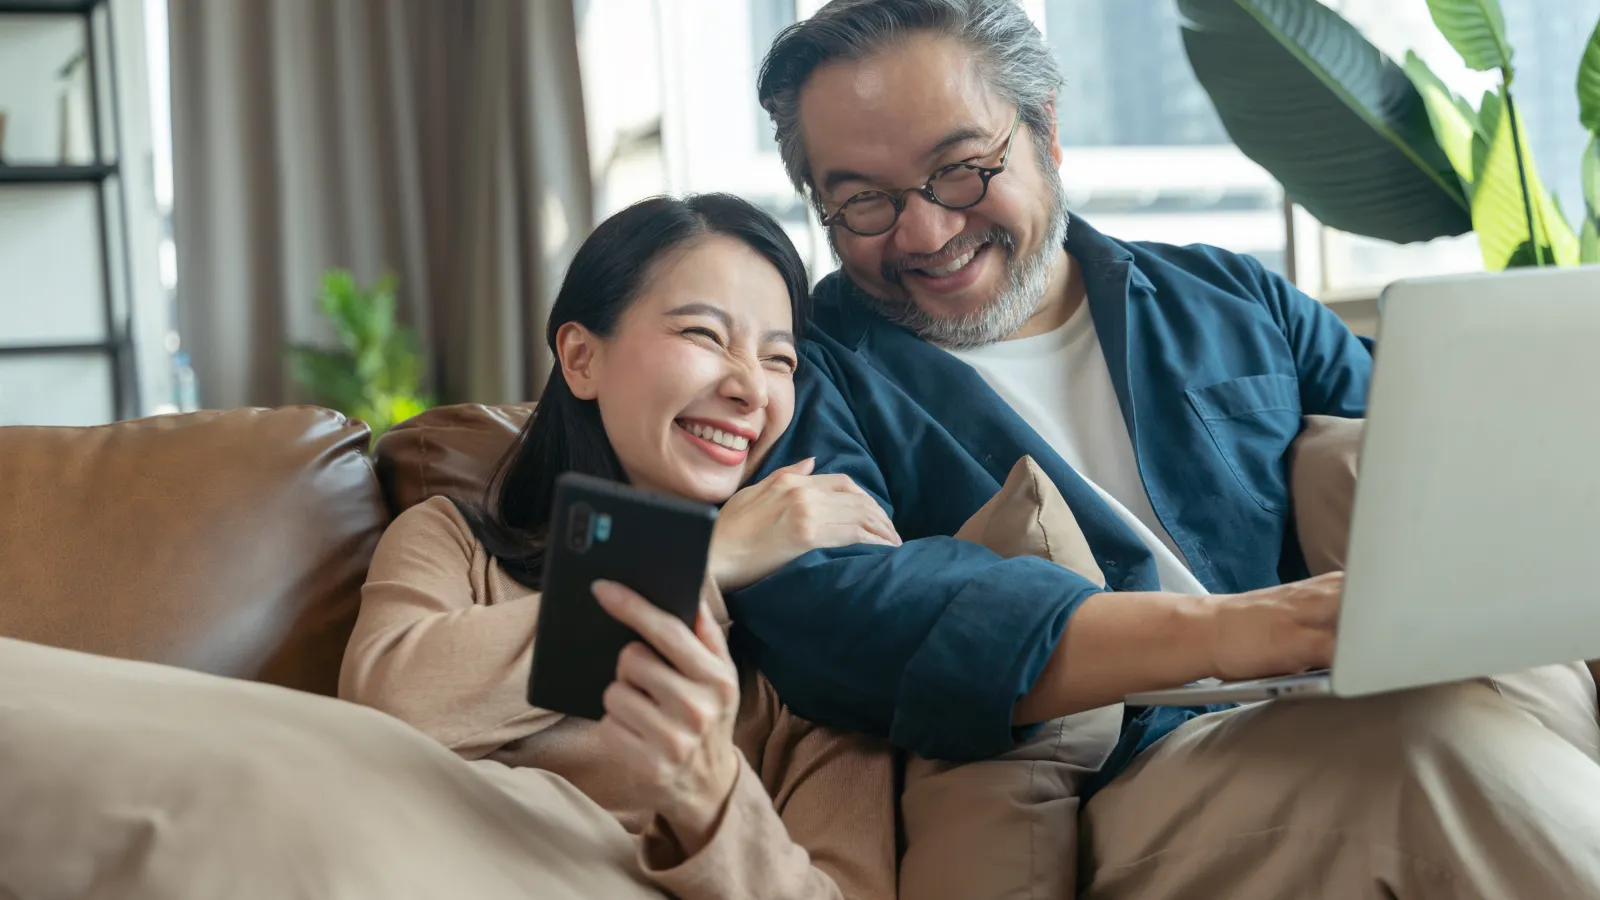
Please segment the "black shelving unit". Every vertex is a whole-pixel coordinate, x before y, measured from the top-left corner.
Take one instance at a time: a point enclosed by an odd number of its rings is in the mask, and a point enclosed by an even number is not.
[[[103,0],[0,0],[0,17],[14,15],[56,15],[78,17],[82,23],[89,90],[90,123],[94,163],[65,165],[0,164],[0,190],[9,186],[61,186],[65,189],[92,189],[96,204],[104,340],[38,345],[0,344],[0,359],[24,356],[73,356],[102,355],[109,359],[113,419],[136,416],[139,404],[132,340],[133,296],[128,240],[127,197],[121,165],[121,144],[109,155],[102,115],[110,113],[112,141],[121,141],[121,113],[115,75],[116,63],[111,5]],[[116,239],[119,244],[120,272],[114,273],[112,213],[110,207],[111,191],[116,191]],[[104,48],[100,46],[95,17],[103,16]],[[109,103],[104,108],[101,102],[103,88]]]

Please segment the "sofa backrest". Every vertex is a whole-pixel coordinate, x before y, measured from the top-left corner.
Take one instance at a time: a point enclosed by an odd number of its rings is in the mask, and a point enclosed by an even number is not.
[[[395,426],[380,439],[374,451],[377,470],[392,517],[433,496],[445,496],[475,502],[482,501],[488,480],[532,412],[533,404],[490,406],[478,404],[459,404],[432,409]]]
[[[359,604],[360,585],[388,515],[366,451],[369,429],[328,410],[302,407],[273,410],[245,409],[159,417],[92,428],[0,427],[0,635],[100,654],[165,663],[327,694],[335,691],[339,665]]]

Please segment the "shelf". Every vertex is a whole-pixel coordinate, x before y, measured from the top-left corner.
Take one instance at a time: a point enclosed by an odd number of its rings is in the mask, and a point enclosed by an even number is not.
[[[0,184],[96,184],[117,173],[118,167],[114,164],[68,166],[46,165],[0,165]]]
[[[71,344],[0,346],[0,358],[22,356],[45,356],[80,355],[115,352],[120,346],[115,342],[91,342],[89,343]]]
[[[0,0],[0,14],[73,14],[80,15],[90,11],[100,4],[101,0]]]

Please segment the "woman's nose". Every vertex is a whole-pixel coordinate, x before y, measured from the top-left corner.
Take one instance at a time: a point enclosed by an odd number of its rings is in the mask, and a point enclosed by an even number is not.
[[[737,357],[730,357],[730,371],[722,381],[723,395],[751,409],[764,408],[768,403],[766,381],[762,375],[760,359]]]

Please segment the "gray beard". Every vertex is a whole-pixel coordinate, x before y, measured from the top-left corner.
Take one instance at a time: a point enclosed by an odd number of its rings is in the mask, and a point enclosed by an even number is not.
[[[851,283],[854,293],[863,303],[894,323],[902,326],[930,342],[950,350],[970,350],[1004,340],[1024,326],[1041,304],[1052,274],[1056,251],[1064,246],[1070,215],[1066,209],[1065,194],[1059,174],[1052,167],[1045,171],[1047,184],[1052,194],[1051,224],[1041,245],[1031,256],[1017,260],[1015,240],[1009,233],[997,228],[984,237],[994,249],[1005,252],[1006,280],[999,294],[992,302],[963,316],[948,319],[930,315],[908,299],[894,301],[875,297]]]

